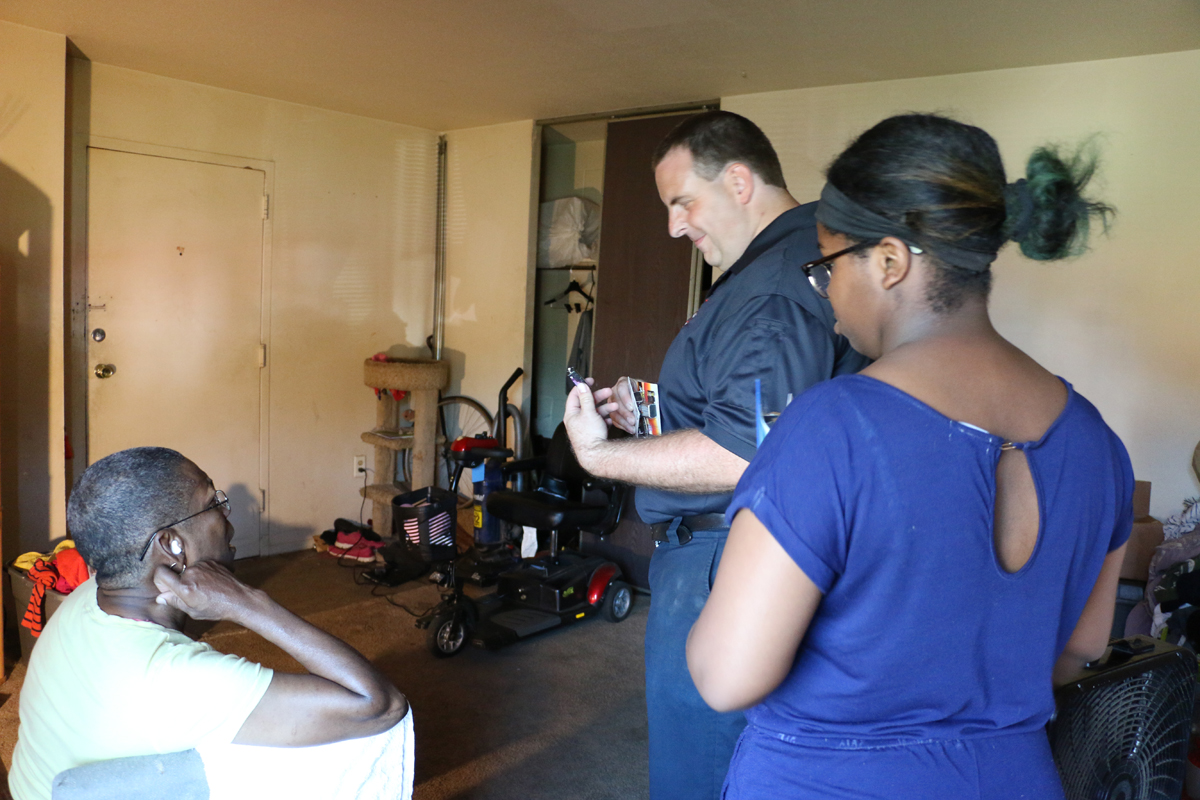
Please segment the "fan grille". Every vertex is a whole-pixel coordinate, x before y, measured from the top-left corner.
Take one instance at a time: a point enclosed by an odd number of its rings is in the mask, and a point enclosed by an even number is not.
[[[1111,679],[1101,675],[1061,702],[1050,733],[1052,748],[1067,800],[1179,800],[1184,776],[1187,743],[1191,728],[1196,662],[1166,653],[1139,662],[1135,673],[1121,668]]]

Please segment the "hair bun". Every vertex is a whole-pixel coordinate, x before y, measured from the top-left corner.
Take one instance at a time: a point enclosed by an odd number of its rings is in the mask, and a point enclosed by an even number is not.
[[[1005,232],[1008,239],[1019,242],[1023,240],[1029,233],[1032,227],[1034,216],[1034,200],[1032,192],[1026,179],[1022,178],[1007,185],[1004,192],[1006,218],[1005,225]]]

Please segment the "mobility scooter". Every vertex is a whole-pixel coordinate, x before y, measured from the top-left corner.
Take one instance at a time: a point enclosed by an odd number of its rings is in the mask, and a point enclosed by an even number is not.
[[[485,512],[501,522],[551,531],[549,552],[536,558],[522,560],[513,568],[496,573],[496,592],[474,599],[463,594],[464,581],[453,560],[439,570],[442,601],[416,621],[417,626],[428,629],[428,645],[434,656],[449,657],[459,653],[467,642],[493,650],[535,634],[599,614],[614,622],[621,622],[631,613],[633,590],[624,580],[619,566],[605,558],[560,550],[560,534],[582,531],[605,536],[618,526],[626,486],[596,479],[584,471],[575,459],[564,427],[560,423],[551,441],[537,490],[525,492],[494,489],[485,496]],[[504,457],[499,449],[464,447],[456,450],[463,465],[477,468],[485,459]],[[530,467],[526,461],[503,465],[507,474]]]

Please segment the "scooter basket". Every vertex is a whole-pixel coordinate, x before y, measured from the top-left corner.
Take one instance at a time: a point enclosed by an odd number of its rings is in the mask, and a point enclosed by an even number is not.
[[[392,499],[393,513],[393,533],[415,557],[424,562],[445,562],[456,558],[457,497],[455,493],[432,486],[396,496]]]

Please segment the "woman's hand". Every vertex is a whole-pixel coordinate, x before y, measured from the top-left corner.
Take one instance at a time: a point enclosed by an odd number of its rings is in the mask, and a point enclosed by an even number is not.
[[[259,601],[261,593],[238,581],[227,568],[214,561],[203,561],[189,566],[179,574],[162,565],[155,571],[154,582],[159,592],[157,602],[179,610],[196,620],[211,621],[232,621],[241,624],[244,613],[250,605]]]

